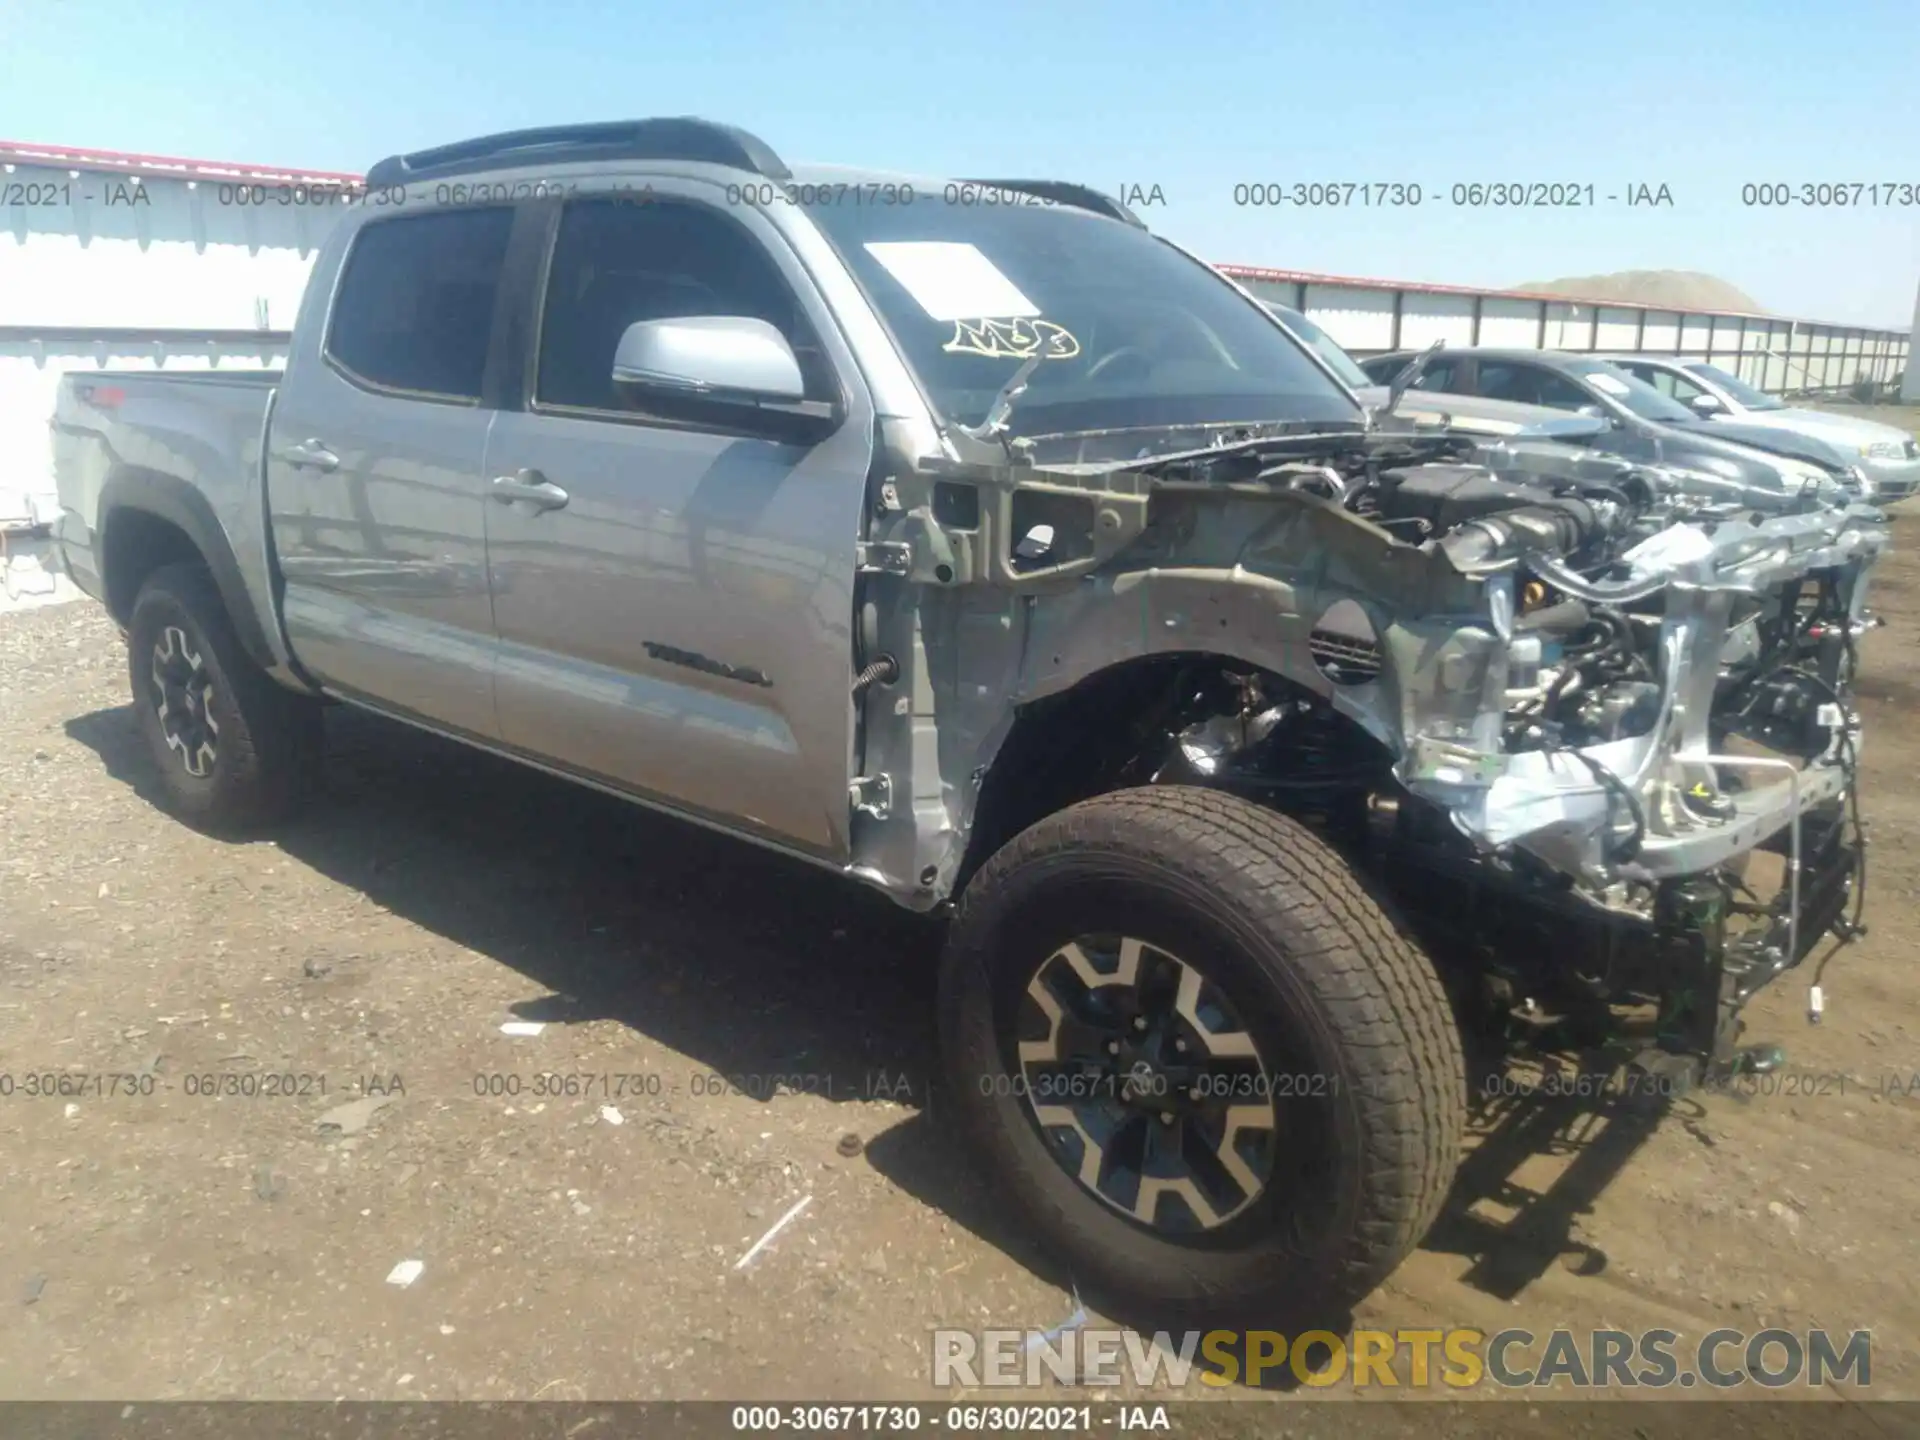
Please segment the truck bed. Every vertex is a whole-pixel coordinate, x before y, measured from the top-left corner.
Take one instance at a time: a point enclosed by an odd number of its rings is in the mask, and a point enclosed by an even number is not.
[[[53,420],[54,471],[60,509],[52,528],[55,554],[78,586],[113,609],[131,599],[105,593],[99,524],[104,496],[140,494],[144,504],[190,529],[195,524],[217,528],[232,559],[233,573],[221,577],[222,560],[212,562],[225,593],[251,611],[279,661],[287,660],[272,606],[270,551],[264,511],[263,446],[267,421],[283,371],[171,372],[99,370],[68,374],[59,383]]]

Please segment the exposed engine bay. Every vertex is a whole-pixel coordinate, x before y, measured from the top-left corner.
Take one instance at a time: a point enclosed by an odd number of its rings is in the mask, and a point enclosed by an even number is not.
[[[1887,541],[1886,517],[1837,486],[1760,493],[1716,475],[1633,463],[1553,441],[1370,434],[1238,436],[1134,462],[1085,458],[999,470],[991,499],[953,501],[980,469],[957,466],[896,529],[961,581],[996,580],[1026,606],[1026,665],[1001,692],[1044,699],[1074,646],[1124,644],[1109,612],[1118,607],[1166,662],[1118,705],[1144,718],[1097,761],[1075,756],[1080,789],[1153,782],[1221,785],[1311,819],[1388,889],[1434,956],[1528,1012],[1604,1033],[1617,1006],[1651,1005],[1664,1051],[1730,1065],[1745,999],[1830,937],[1858,931],[1865,875],[1855,782],[1861,737],[1850,696],[1870,570]],[[1219,642],[1213,631],[1259,635],[1247,662],[1220,663]]]
[[[1337,688],[1328,705],[1252,673],[1196,686],[1190,715],[1175,731],[1174,770],[1263,794],[1282,806],[1330,802],[1351,846],[1397,890],[1432,947],[1474,960],[1535,1014],[1578,1015],[1591,1035],[1605,1033],[1600,1007],[1648,1000],[1679,1050],[1730,1061],[1739,1005],[1831,932],[1858,929],[1865,870],[1855,782],[1860,736],[1850,697],[1869,570],[1887,540],[1883,516],[1843,495],[1728,496],[1707,477],[1630,467],[1549,444],[1483,447],[1471,459],[1281,472],[1387,531],[1439,549],[1455,569],[1484,583],[1488,642],[1474,711],[1438,693],[1397,699],[1416,722],[1369,777],[1350,730],[1323,723],[1353,691],[1393,686],[1393,662],[1381,654],[1365,606],[1331,607],[1313,633],[1314,660]],[[1756,846],[1781,851],[1785,873],[1764,902],[1746,873]],[[1476,692],[1464,663],[1454,694]]]

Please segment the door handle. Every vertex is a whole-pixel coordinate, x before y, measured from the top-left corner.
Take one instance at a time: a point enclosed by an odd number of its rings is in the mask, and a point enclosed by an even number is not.
[[[339,467],[339,457],[328,449],[322,440],[311,438],[303,442],[284,447],[277,452],[277,457],[294,468],[310,468],[330,473]]]
[[[512,475],[496,477],[491,483],[490,492],[492,498],[500,503],[527,502],[538,512],[566,507],[570,497],[567,491],[549,481],[536,469],[523,469]]]

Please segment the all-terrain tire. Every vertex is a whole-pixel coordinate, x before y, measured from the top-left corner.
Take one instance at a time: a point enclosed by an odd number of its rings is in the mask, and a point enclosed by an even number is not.
[[[155,763],[168,808],[184,819],[210,830],[247,830],[267,825],[291,815],[309,795],[321,763],[323,736],[320,703],[277,684],[244,652],[212,577],[198,564],[182,563],[159,568],[146,579],[134,602],[128,626],[129,672],[137,724]],[[191,674],[190,721],[211,720],[202,732],[209,750],[182,742],[179,716],[163,721],[166,691],[156,678],[156,665]]]
[[[1438,976],[1332,849],[1297,822],[1221,791],[1168,786],[1114,792],[1057,812],[1019,835],[986,863],[961,896],[942,961],[939,1000],[945,1106],[990,1172],[1086,1297],[1117,1315],[1149,1315],[1155,1323],[1288,1327],[1339,1318],[1399,1266],[1434,1221],[1457,1168],[1467,1098],[1460,1036]],[[1068,942],[1088,933],[1132,936],[1201,970],[1231,1001],[1257,1045],[1276,1106],[1274,1183],[1219,1228],[1177,1235],[1141,1222],[1084,1186],[1036,1116],[1019,1056],[1018,1015],[1030,977]]]

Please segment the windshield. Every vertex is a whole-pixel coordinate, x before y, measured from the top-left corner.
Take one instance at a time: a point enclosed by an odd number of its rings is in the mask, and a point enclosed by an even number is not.
[[[1331,336],[1300,312],[1279,304],[1269,304],[1267,308],[1309,345],[1345,384],[1356,389],[1371,387],[1376,383]]]
[[[1641,418],[1660,423],[1689,423],[1701,418],[1686,407],[1661,394],[1657,389],[1616,367],[1600,362],[1586,362],[1577,372],[1584,382]]]
[[[1748,409],[1758,411],[1787,409],[1783,401],[1756,388],[1732,374],[1710,364],[1697,364],[1686,368],[1708,380]]]
[[[1359,409],[1257,305],[1214,272],[1140,229],[1070,207],[957,184],[893,207],[821,201],[807,210],[860,282],[939,413],[950,421],[977,426],[1024,360],[1044,353],[1007,423],[1010,437],[1057,435],[1107,429],[1285,424],[1355,430],[1363,423]]]

